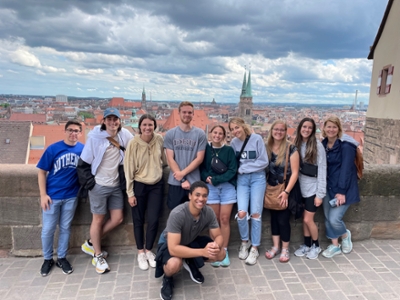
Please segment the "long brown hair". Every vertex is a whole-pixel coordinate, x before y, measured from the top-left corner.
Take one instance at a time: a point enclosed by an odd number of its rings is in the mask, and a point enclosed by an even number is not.
[[[313,128],[311,134],[308,139],[306,143],[306,148],[305,155],[303,161],[308,163],[315,164],[317,163],[317,142],[315,134],[316,134],[316,126],[315,121],[311,118],[306,117],[301,120],[297,128],[296,135],[296,137],[294,143],[300,153],[301,146],[303,142],[303,139],[301,135],[301,129],[305,122],[309,122],[312,123]]]
[[[274,139],[272,136],[272,132],[274,128],[277,124],[283,124],[285,127],[285,136],[283,139],[279,148],[278,155],[276,161],[276,165],[279,165],[283,163],[285,159],[286,153],[286,148],[289,143],[290,146],[290,142],[287,139],[287,125],[285,121],[281,120],[276,120],[272,125],[269,132],[266,145],[268,157],[270,161],[271,160],[272,152],[272,148],[274,143]]]

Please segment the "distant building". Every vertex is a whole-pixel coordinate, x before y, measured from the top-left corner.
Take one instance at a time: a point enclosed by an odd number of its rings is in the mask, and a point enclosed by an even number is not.
[[[140,109],[142,104],[140,103],[142,102],[131,102],[125,101],[125,99],[121,97],[113,97],[109,103],[108,102],[108,107],[114,107],[118,109],[132,109],[132,108],[136,109]]]
[[[142,94],[141,105],[141,109],[146,110],[147,108],[146,99],[146,95],[144,85],[143,88]]]
[[[381,23],[373,44],[370,49],[368,59],[373,59],[373,65],[371,81],[370,95],[365,128],[365,143],[363,155],[366,163],[371,164],[400,164],[400,100],[400,53],[399,49],[400,45],[399,35],[400,21],[400,1],[389,0]],[[394,71],[396,65],[397,72]]]
[[[33,127],[31,122],[27,121],[0,121],[0,164],[27,164],[29,156],[29,145]]]
[[[56,95],[56,102],[68,102],[68,97],[65,95]]]
[[[238,113],[239,117],[243,118],[247,124],[251,125],[252,123],[252,115],[253,106],[251,86],[251,72],[249,69],[247,84],[246,81],[246,71],[245,71],[243,80],[242,89],[240,97],[239,107],[239,111]]]

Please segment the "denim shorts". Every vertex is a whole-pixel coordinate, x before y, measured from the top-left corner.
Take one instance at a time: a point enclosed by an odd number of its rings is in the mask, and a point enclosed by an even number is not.
[[[233,185],[228,182],[225,182],[218,185],[219,186],[214,186],[210,184],[207,184],[207,185],[209,189],[209,193],[208,197],[207,204],[211,205],[216,204],[225,205],[229,204],[233,204],[237,202],[237,196],[235,186]]]
[[[95,185],[92,190],[89,191],[89,197],[91,210],[92,214],[106,215],[109,210],[116,210],[123,209],[124,205],[124,199],[122,191],[119,185],[115,187],[111,187],[103,186],[96,184]]]

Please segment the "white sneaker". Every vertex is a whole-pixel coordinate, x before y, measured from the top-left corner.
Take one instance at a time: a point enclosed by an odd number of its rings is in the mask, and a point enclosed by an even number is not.
[[[309,252],[310,248],[311,247],[309,247],[304,244],[302,244],[294,253],[294,255],[298,257],[302,257],[306,255]]]
[[[148,261],[147,263],[147,258],[145,253],[139,253],[137,257],[138,264],[140,269],[143,270],[148,270],[149,266]]]
[[[316,246],[317,245],[313,244],[309,251],[307,253],[306,257],[309,259],[317,259],[319,254],[320,252],[321,254],[321,249],[320,247],[316,247]]]
[[[256,264],[257,260],[257,259],[259,256],[259,254],[258,249],[252,248],[250,251],[250,252],[246,260],[245,259],[245,263],[249,265],[253,265]]]
[[[251,246],[251,242],[249,239],[247,243],[243,243],[242,241],[239,251],[239,253],[238,255],[239,259],[244,260],[248,257],[249,253],[249,251],[248,251]]]
[[[107,272],[111,270],[110,269],[109,266],[102,253],[98,255],[93,257],[92,261],[92,265],[94,265],[97,273],[102,274]]]
[[[149,267],[155,268],[156,266],[155,255],[152,251],[148,251],[146,253],[146,257],[149,265],[151,266]]]

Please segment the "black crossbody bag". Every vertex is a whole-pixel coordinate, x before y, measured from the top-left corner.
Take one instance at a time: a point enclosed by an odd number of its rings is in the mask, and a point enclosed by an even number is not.
[[[318,166],[313,164],[307,163],[302,161],[300,164],[300,173],[306,176],[313,177],[317,177],[318,175]]]
[[[228,169],[228,168],[224,162],[218,157],[218,152],[217,154],[214,148],[213,147],[211,142],[210,144],[212,149],[213,155],[212,159],[211,160],[211,168],[215,173],[220,174],[224,174]]]

